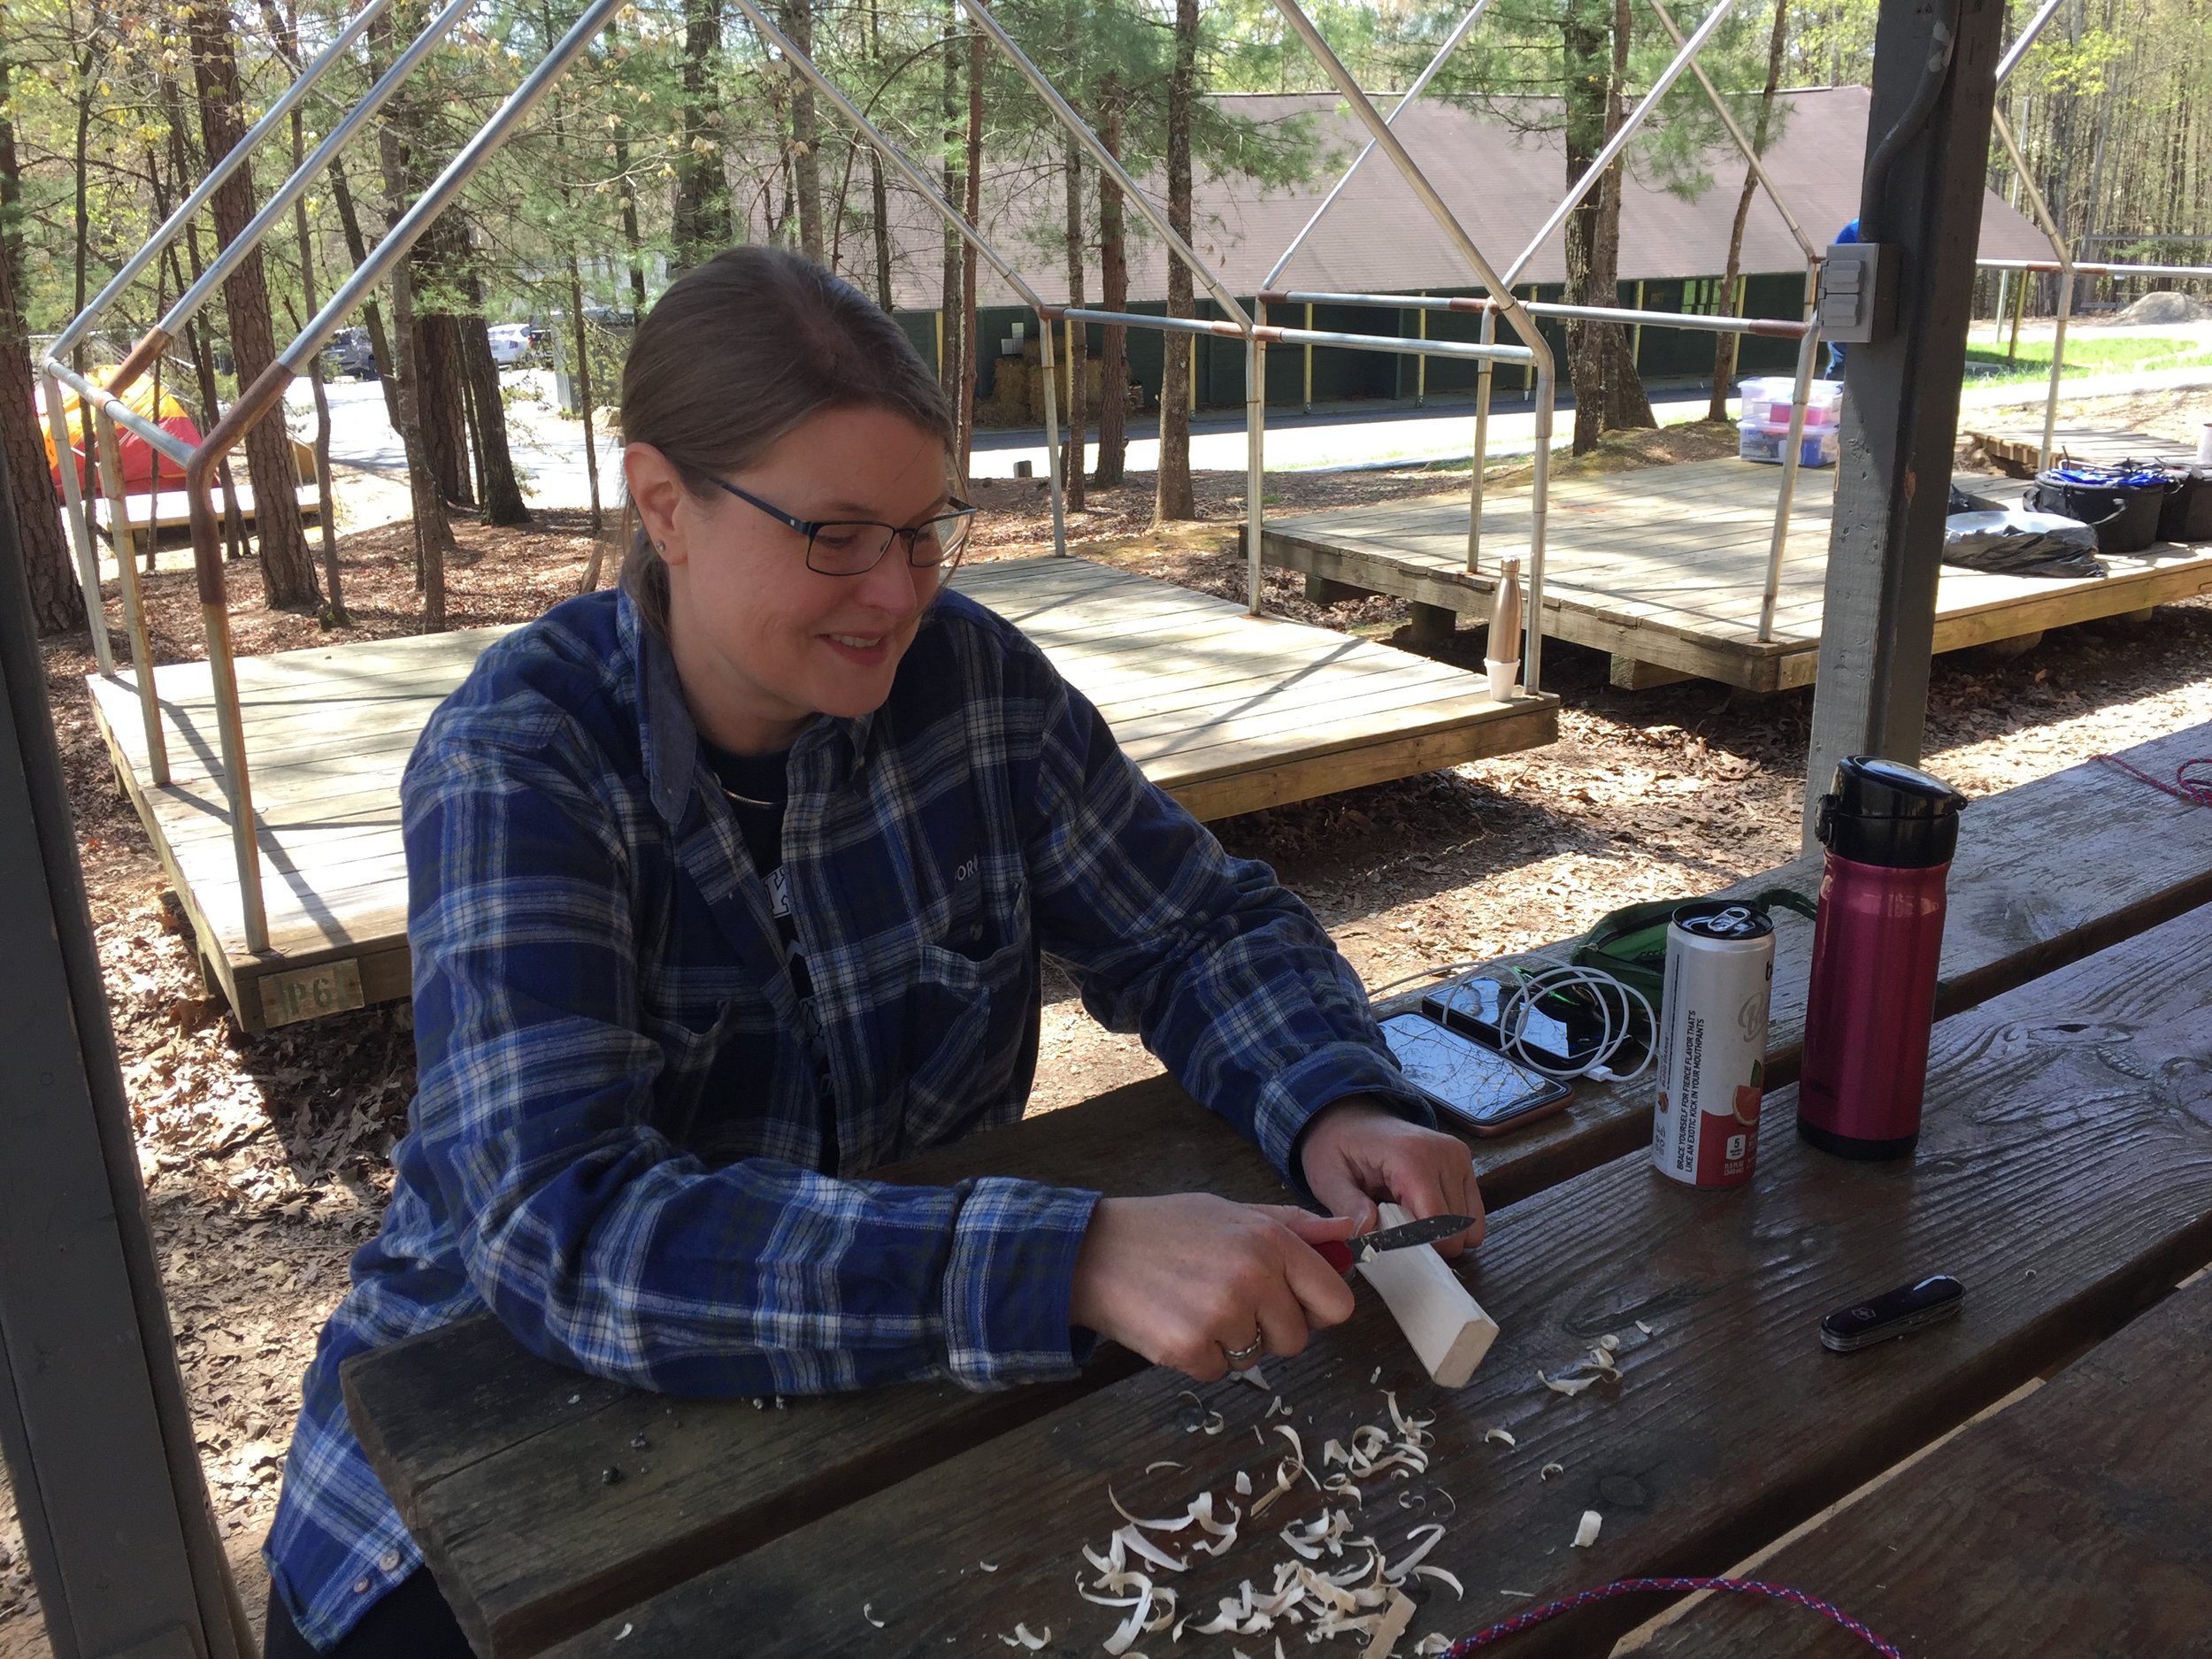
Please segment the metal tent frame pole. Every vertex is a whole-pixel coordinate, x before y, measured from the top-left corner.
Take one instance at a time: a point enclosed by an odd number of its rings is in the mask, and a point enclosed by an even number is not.
[[[1537,380],[1536,431],[1524,685],[1532,695],[1540,689],[1543,574],[1549,455],[1555,389],[1555,367],[1551,352],[1534,320],[1500,280],[1471,236],[1296,0],[1274,0],[1275,4],[1428,211],[1455,243],[1484,286],[1494,296],[1528,350]]]

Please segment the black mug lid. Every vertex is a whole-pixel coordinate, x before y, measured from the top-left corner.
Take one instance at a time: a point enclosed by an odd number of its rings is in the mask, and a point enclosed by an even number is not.
[[[1927,867],[1948,863],[1956,847],[1957,815],[1968,804],[1965,797],[1942,780],[1917,769],[1871,755],[1843,758],[1836,769],[1832,792],[1820,801],[1816,833],[1835,854],[1856,862],[1893,867]]]

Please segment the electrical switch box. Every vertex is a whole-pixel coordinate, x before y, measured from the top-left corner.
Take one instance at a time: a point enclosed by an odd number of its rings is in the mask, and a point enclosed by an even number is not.
[[[1896,244],[1847,242],[1829,246],[1822,266],[1817,294],[1817,319],[1823,339],[1839,344],[1866,344],[1886,338],[1893,325],[1899,251]]]

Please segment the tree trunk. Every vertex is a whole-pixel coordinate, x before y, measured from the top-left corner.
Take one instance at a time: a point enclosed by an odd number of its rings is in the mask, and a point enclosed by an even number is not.
[[[1598,325],[1603,359],[1604,403],[1601,419],[1605,429],[1655,428],[1656,423],[1636,368],[1624,326],[1616,322]],[[1619,303],[1618,253],[1625,169],[1624,158],[1609,168],[1599,188],[1600,208],[1592,285],[1603,294],[1595,303],[1614,307]],[[1608,81],[1605,134],[1609,143],[1625,123],[1624,95],[1632,32],[1631,0],[1614,0],[1611,73]]]
[[[1066,505],[1074,511],[1085,508],[1086,434],[1087,359],[1087,326],[1071,319],[1066,328],[1067,397],[1065,453],[1062,469]],[[1081,150],[1071,136],[1065,145],[1066,181],[1066,251],[1069,305],[1079,309],[1085,305],[1085,249]]]
[[[1098,458],[1094,481],[1101,488],[1118,486],[1125,480],[1128,373],[1125,326],[1108,325],[1102,327],[1102,396],[1098,424]],[[1102,170],[1099,178],[1099,218],[1102,310],[1127,309],[1127,266],[1122,193],[1117,181]],[[1123,132],[1120,88],[1115,77],[1108,75],[1102,88],[1102,124],[1101,141],[1110,155],[1120,159]]]
[[[1570,0],[1563,18],[1564,127],[1567,182],[1578,182],[1602,146],[1617,108],[1614,78],[1614,54],[1608,50],[1614,34],[1614,8],[1603,0]],[[1570,319],[1566,327],[1569,365],[1576,403],[1572,449],[1578,456],[1594,449],[1604,427],[1617,364],[1628,355],[1619,325]],[[1582,305],[1613,305],[1617,300],[1617,191],[1608,234],[1608,187],[1602,182],[1584,198],[1567,220],[1565,301]]]
[[[595,538],[603,534],[603,524],[595,432],[594,396],[582,309],[583,300],[578,264],[572,248],[567,257],[567,277],[577,363],[576,387],[580,406],[590,504],[590,528]],[[595,587],[597,552],[595,549],[589,586]]]
[[[414,315],[412,259],[396,261],[389,276],[395,355],[388,375],[398,415],[396,424],[406,456],[417,559],[417,582],[425,597],[425,624],[430,631],[442,631],[445,623],[444,560],[455,543],[421,421],[422,346]],[[379,154],[389,217],[396,220],[410,198],[411,154],[400,134],[408,121],[409,106],[403,94],[387,104],[383,119],[377,124]],[[391,59],[392,21],[388,12],[371,23],[367,35],[371,71],[380,73]]]
[[[635,319],[641,319],[648,310],[641,237],[634,180],[631,176],[629,126],[626,119],[618,121],[612,133],[622,227],[627,256],[627,273]],[[607,23],[610,47],[619,47],[621,14],[618,12]],[[580,342],[584,324],[580,312],[574,326]],[[548,38],[554,37],[549,19]],[[598,521],[595,504],[595,533]]]
[[[1767,72],[1755,119],[1751,140],[1754,151],[1763,156],[1785,54],[1787,35],[1788,0],[1777,0],[1770,40]],[[1713,382],[1706,419],[1716,421],[1725,420],[1728,395],[1735,376],[1739,337],[1725,333],[1716,336]],[[1749,212],[1759,183],[1748,165],[1732,221],[1725,266],[1724,294],[1732,296],[1740,279],[1741,247]]]
[[[1194,336],[1180,332],[1165,334],[1165,363],[1158,423],[1159,444],[1155,523],[1196,518],[1189,457],[1189,412]],[[1196,0],[1176,0],[1173,65],[1170,79],[1167,115],[1168,218],[1171,227],[1187,242],[1191,235],[1193,214],[1191,136],[1198,14]],[[1193,275],[1180,259],[1169,257],[1167,311],[1172,317],[1194,317]]]
[[[47,465],[37,412],[30,338],[17,292],[23,244],[18,216],[19,170],[12,125],[6,116],[12,66],[0,58],[0,453],[4,455],[10,495],[19,532],[35,626],[42,637],[87,626],[88,616],[58,507],[58,492]]]
[[[400,425],[396,391],[393,380],[396,373],[394,355],[380,304],[373,298],[364,298],[360,311],[380,380],[380,388],[390,423],[396,433]],[[342,155],[334,157],[326,173],[350,257],[356,270],[367,263],[368,253]]]
[[[497,367],[490,352],[487,323],[481,312],[482,292],[480,280],[472,272],[466,280],[470,299],[480,309],[459,321],[465,364],[470,384],[480,460],[484,519],[487,524],[508,526],[528,524],[532,518],[521,494],[512,460]]]
[[[964,495],[972,492],[971,466],[974,432],[974,404],[978,373],[977,325],[979,258],[973,244],[963,240],[961,250],[961,311],[962,366],[958,398],[955,473]],[[966,138],[965,142],[964,215],[971,226],[980,225],[980,187],[983,81],[987,64],[988,45],[980,28],[969,31]]]
[[[818,124],[812,88],[795,69],[791,71],[791,147],[801,250],[809,258],[819,264],[825,256],[818,154]],[[813,57],[813,0],[783,0],[779,8],[778,24],[808,58]]]
[[[249,427],[243,443],[255,496],[255,523],[265,600],[271,606],[319,605],[321,600],[297,503],[296,466],[281,405]],[[213,168],[243,137],[237,67],[231,46],[236,26],[224,0],[195,0],[188,12],[203,142],[209,166]],[[224,297],[238,385],[242,396],[276,357],[269,296],[258,248],[250,252],[224,283]],[[211,204],[219,246],[227,248],[243,232],[255,211],[250,167],[242,167],[215,193]]]
[[[204,432],[219,418],[220,407],[214,359],[204,316],[185,325],[185,345],[195,369],[200,400],[199,423]],[[245,535],[231,457],[227,454],[217,468],[223,504],[222,526],[227,564],[243,557]],[[169,129],[170,147],[177,188],[181,191],[192,171],[188,164],[182,104],[175,82],[165,73],[158,81]],[[204,273],[195,224],[185,225],[184,247],[194,284]],[[171,201],[157,168],[150,160],[150,173],[158,217],[165,222]],[[184,273],[177,261],[176,245],[173,242],[165,252],[173,287],[180,293],[185,287]]]
[[[443,499],[450,505],[473,507],[478,504],[469,458],[465,383],[458,319],[449,314],[426,313],[421,302],[423,273],[418,268],[414,290],[416,333],[421,346],[418,416],[423,429],[435,479]]]
[[[724,11],[721,0],[685,0],[686,35],[682,63],[679,135],[684,141],[675,158],[676,180],[671,232],[672,274],[695,267],[731,244],[736,237],[721,141],[723,127],[715,71],[718,60]]]
[[[89,165],[88,158],[91,115],[98,81],[97,66],[105,50],[101,42],[104,25],[100,5],[96,2],[90,9],[87,35],[76,61],[74,165],[74,230],[73,241],[74,315],[81,315],[89,299],[88,266],[90,217],[88,210]],[[72,366],[80,375],[87,372],[88,342],[81,339],[72,353]],[[84,430],[88,457],[93,449],[88,422]],[[73,5],[67,12],[73,24],[75,13]]]
[[[941,385],[957,413],[963,353],[961,334],[961,237],[948,226],[943,231],[938,373]],[[948,203],[961,203],[964,191],[959,164],[957,53],[963,42],[957,28],[956,0],[946,0],[941,86],[941,193]]]
[[[870,172],[872,234],[879,303],[887,314],[894,310],[890,228],[888,224],[887,196],[881,155],[872,143],[865,146]],[[881,67],[879,9],[875,0],[870,0],[867,16],[869,58],[873,70],[879,77]]]

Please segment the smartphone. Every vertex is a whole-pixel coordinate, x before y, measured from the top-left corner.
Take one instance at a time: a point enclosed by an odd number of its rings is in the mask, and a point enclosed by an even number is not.
[[[1545,1065],[1563,1071],[1579,1071],[1594,1061],[1608,1033],[1608,1018],[1592,994],[1569,989],[1525,1000],[1517,1017],[1521,1048]],[[1423,998],[1423,1013],[1494,1049],[1503,1052],[1506,1040],[1500,1023],[1500,1010],[1513,991],[1495,979],[1479,978],[1440,987]],[[1611,1065],[1617,1071],[1627,1071],[1641,1060],[1644,1046],[1643,1021],[1636,1019]]]
[[[1380,1028],[1406,1079],[1450,1121],[1477,1135],[1502,1135],[1563,1110],[1572,1094],[1567,1084],[1527,1067],[1419,1012],[1397,1015],[1382,1022]]]

